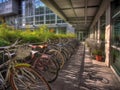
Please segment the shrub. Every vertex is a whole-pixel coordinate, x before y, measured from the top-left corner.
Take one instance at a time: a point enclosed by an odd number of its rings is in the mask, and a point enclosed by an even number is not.
[[[7,41],[1,38],[0,39],[0,46],[5,46],[10,45],[10,42]]]
[[[37,33],[33,32],[26,30],[28,31],[22,31],[20,34],[20,38],[24,41],[22,42],[26,42],[33,43],[40,42],[41,40]]]
[[[92,53],[94,54],[92,55],[102,55],[102,50],[98,49],[94,49]]]
[[[47,26],[44,25],[37,29],[33,31],[29,30],[31,29],[21,30],[15,30],[12,28],[8,27],[8,28],[4,25],[0,25],[0,31],[1,45],[7,45],[7,44],[15,42],[18,38],[22,39],[23,41],[21,42],[25,43],[27,42],[31,43],[35,43],[47,41],[50,39],[53,40],[65,38],[75,38],[75,34],[56,34],[50,31],[47,27]]]

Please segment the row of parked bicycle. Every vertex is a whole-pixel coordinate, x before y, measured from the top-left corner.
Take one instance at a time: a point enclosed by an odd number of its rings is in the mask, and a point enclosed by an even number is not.
[[[61,40],[45,42],[46,43],[36,44],[28,44],[17,45],[19,41],[17,40],[13,45],[4,47],[0,47],[0,56],[1,61],[0,68],[0,90],[51,90],[51,88],[49,84],[50,83],[54,82],[57,79],[60,69],[63,68],[64,64],[69,60],[71,56],[75,51],[79,44],[78,40],[74,39],[67,39],[69,40],[64,39],[62,40],[61,38]]]

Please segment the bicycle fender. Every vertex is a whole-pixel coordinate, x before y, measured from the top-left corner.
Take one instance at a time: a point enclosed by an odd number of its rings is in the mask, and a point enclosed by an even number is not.
[[[20,67],[24,66],[27,67],[31,67],[31,65],[27,63],[19,63],[14,66],[16,67]]]

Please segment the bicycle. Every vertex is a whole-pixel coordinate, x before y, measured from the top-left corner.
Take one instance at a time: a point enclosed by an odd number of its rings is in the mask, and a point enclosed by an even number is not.
[[[46,50],[46,44],[45,46],[43,45],[27,45],[33,49],[31,52],[31,58],[26,59],[26,62],[30,63],[33,67],[34,68],[39,72],[42,73],[42,74],[46,79],[49,83],[51,83],[55,81],[57,79],[58,75],[59,67],[56,62],[54,55]]]
[[[21,57],[21,55],[19,55],[23,52],[19,53],[20,51],[18,50],[24,50],[26,49],[21,49],[18,45],[16,49],[16,45],[18,41],[16,41],[13,45],[4,47],[0,47],[0,50],[2,50],[6,53],[3,55],[8,57],[8,60],[7,61],[0,65],[0,89],[5,90],[7,89],[18,90],[44,90],[42,89],[47,90],[51,90],[51,89],[48,83],[44,78],[44,77],[39,74],[32,68],[30,64],[24,63],[22,63],[16,59],[19,57]],[[10,49],[12,48],[15,47],[15,49],[11,54]],[[22,58],[26,57],[27,56],[23,55]],[[27,51],[28,52],[29,52],[28,48]],[[19,60],[21,60],[20,58]]]

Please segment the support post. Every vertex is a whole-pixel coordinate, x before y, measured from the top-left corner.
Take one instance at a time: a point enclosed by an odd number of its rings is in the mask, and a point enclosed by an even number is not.
[[[97,41],[99,44],[100,40],[100,18],[98,21],[98,26],[97,30],[98,34],[97,35]]]
[[[111,25],[111,11],[110,2],[108,2],[109,4],[106,10],[106,21],[105,34],[105,42],[106,40],[105,47],[105,53],[106,55],[105,62],[107,66],[110,66],[110,39]]]

